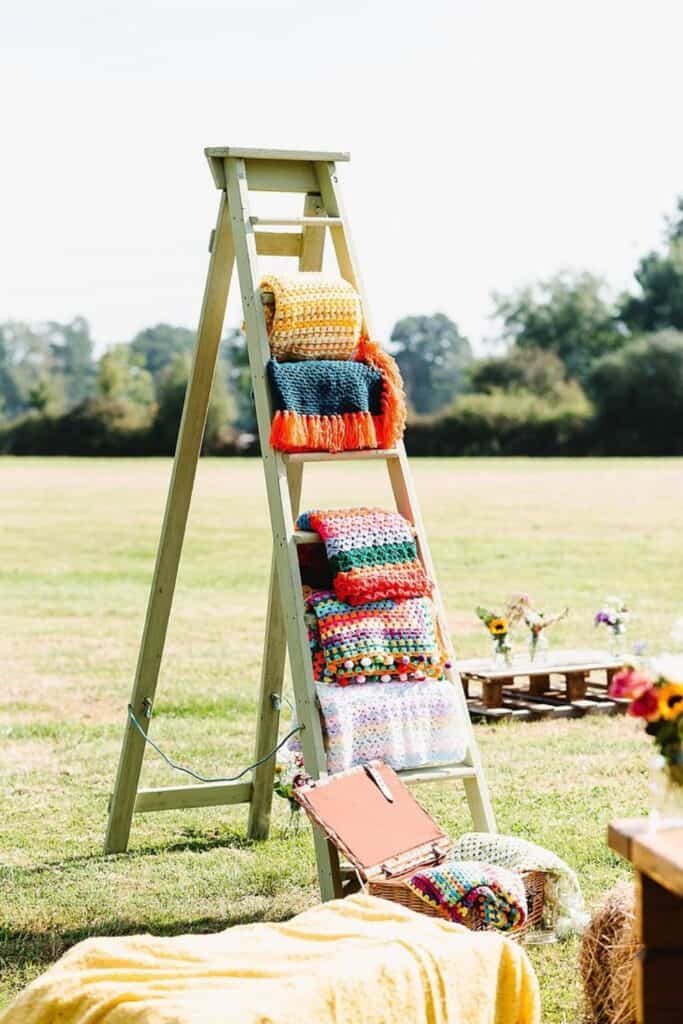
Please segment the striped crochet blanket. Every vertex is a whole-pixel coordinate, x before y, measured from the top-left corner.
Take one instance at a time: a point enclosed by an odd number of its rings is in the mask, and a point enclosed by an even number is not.
[[[273,449],[287,452],[308,451],[336,451],[393,447],[403,434],[406,417],[406,404],[401,377],[395,360],[362,334],[362,311],[360,297],[352,286],[344,280],[328,278],[321,274],[304,272],[292,276],[272,275],[261,280],[261,291],[273,293],[273,304],[264,307],[272,358],[268,370],[274,411],[269,441]]]
[[[292,275],[269,275],[260,282],[261,291],[273,293],[273,303],[263,307],[272,355],[280,360],[347,360],[352,357],[360,339],[362,326],[362,311],[360,297],[351,284],[341,278],[333,278],[317,272],[302,272]]]
[[[374,508],[350,508],[337,510],[314,510],[301,514],[296,522],[299,529],[317,531],[324,543],[335,594],[340,601],[354,606],[387,599],[400,600],[429,596],[432,591],[432,586],[419,560],[411,526],[401,515]]]
[[[427,903],[437,908],[452,921],[465,924],[474,922],[503,931],[513,931],[522,927],[526,921],[527,913],[526,897],[522,878],[517,872],[477,861],[461,861],[449,860],[437,866],[424,869],[412,877],[406,884]]]
[[[406,406],[401,377],[395,361],[376,344],[362,338],[357,346],[353,360],[324,360],[300,362],[282,362],[271,358],[268,367],[273,413],[269,441],[272,448],[286,452],[309,451],[337,451],[393,447],[403,434],[406,417]]]
[[[304,588],[304,595],[306,606],[305,615],[313,664],[313,674],[317,681],[345,686],[350,683],[423,681],[426,677],[441,678],[443,669],[447,664],[436,639],[431,603],[426,597],[397,601],[387,599],[354,606],[341,601],[332,591]]]

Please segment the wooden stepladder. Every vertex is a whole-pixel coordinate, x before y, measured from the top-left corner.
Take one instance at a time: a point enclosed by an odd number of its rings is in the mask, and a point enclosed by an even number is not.
[[[284,455],[269,448],[271,409],[266,373],[270,352],[259,285],[258,255],[296,256],[301,271],[321,271],[326,232],[330,233],[340,273],[361,294],[366,332],[373,338],[368,309],[341,202],[335,163],[350,159],[343,153],[226,148],[206,149],[214,180],[221,195],[192,368],[188,385],[130,706],[145,734],[149,726],[222,329],[233,266],[236,261],[247,333],[247,343],[273,536],[273,550],[260,690],[255,762],[267,755],[277,743],[285,657],[288,652],[306,770],[315,779],[326,773],[326,762],[302,603],[297,545],[318,538],[295,530],[305,462],[369,459],[385,461],[397,510],[415,526],[419,554],[431,579],[436,578],[403,443],[391,450]],[[253,770],[251,780],[147,789],[138,788],[146,739],[128,716],[110,810],[105,846],[107,853],[126,850],[133,813],[249,802],[249,835],[261,840],[268,837],[275,761],[271,757]],[[495,831],[494,818],[463,691],[456,671],[448,670],[449,680],[455,687],[466,745],[464,760],[457,764],[408,770],[401,773],[406,782],[462,779],[476,830]],[[304,194],[303,216],[293,219],[252,217],[249,207],[249,191]],[[318,831],[314,832],[321,894],[326,899],[341,894],[341,882],[336,851]],[[453,655],[438,585],[434,592],[439,632],[446,649]]]

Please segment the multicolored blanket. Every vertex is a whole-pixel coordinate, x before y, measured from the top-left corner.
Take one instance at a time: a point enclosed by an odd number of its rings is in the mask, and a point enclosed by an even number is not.
[[[447,664],[436,639],[431,602],[426,598],[407,599],[399,602],[389,599],[353,606],[342,601],[330,590],[314,590],[304,587],[305,615],[312,657],[314,677],[317,681],[345,686],[351,683],[421,681],[429,677],[440,679]]]
[[[517,872],[476,861],[458,861],[450,859],[435,867],[425,869],[414,875],[407,883],[411,890],[431,906],[438,908],[452,921],[466,924],[475,921],[481,925],[503,931],[515,931],[525,924],[527,916],[526,896],[522,878]]]
[[[308,451],[337,451],[393,447],[403,434],[406,417],[406,405],[400,373],[394,360],[377,345],[362,338],[356,347],[353,360],[324,359],[302,362],[283,362],[273,359],[269,362],[268,373],[274,410],[269,441],[273,449],[287,452]]]
[[[387,686],[379,682],[341,688],[317,683],[316,691],[321,713],[328,772],[333,774],[378,758],[397,770],[460,762],[465,755],[467,743],[459,713],[454,685],[443,681],[427,680],[421,683]]]
[[[417,555],[417,550],[411,526],[400,514],[373,508],[351,508],[336,510],[315,510],[302,513],[297,520],[298,529],[316,531],[324,542],[335,593],[339,600],[355,606],[388,599],[402,600],[428,596],[432,591],[432,586]]]

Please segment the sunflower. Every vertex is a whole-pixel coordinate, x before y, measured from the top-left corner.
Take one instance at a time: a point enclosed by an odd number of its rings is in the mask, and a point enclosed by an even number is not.
[[[657,693],[659,704],[659,711],[661,719],[670,720],[677,719],[683,712],[683,685],[671,683],[668,683],[658,688]]]
[[[503,636],[507,634],[509,628],[507,619],[500,617],[496,617],[491,619],[487,625],[491,634],[495,636]]]

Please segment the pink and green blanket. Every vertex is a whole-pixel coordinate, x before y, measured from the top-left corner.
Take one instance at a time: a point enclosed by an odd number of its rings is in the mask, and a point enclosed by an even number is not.
[[[400,514],[375,508],[350,508],[334,510],[312,510],[299,516],[297,523],[298,529],[316,531],[324,544],[334,591],[339,600],[355,606],[388,599],[401,600],[429,596],[432,591],[432,586],[419,559],[411,525]]]

